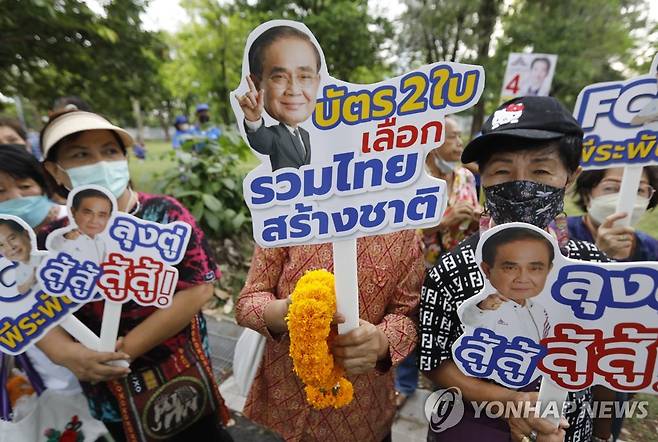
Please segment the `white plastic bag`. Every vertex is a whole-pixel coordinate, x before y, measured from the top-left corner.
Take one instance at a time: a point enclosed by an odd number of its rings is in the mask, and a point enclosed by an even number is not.
[[[242,395],[247,396],[260,365],[265,347],[266,338],[259,333],[247,327],[242,333],[236,344],[233,360],[233,375]]]
[[[11,422],[0,420],[0,442],[35,442],[48,440],[47,433],[54,432],[73,434],[84,433],[84,441],[94,441],[107,433],[105,426],[99,421],[92,418],[89,411],[87,401],[81,393],[71,394],[46,390],[36,399],[36,406],[19,420]]]

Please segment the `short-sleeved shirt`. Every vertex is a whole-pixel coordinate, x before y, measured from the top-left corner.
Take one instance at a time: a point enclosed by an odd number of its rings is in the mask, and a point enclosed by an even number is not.
[[[184,258],[176,267],[179,273],[179,278],[176,289],[178,291],[205,283],[211,282],[220,277],[220,273],[204,235],[190,212],[172,197],[140,193],[138,195],[140,208],[134,215],[139,218],[164,224],[175,221],[183,221],[192,226],[192,232]],[[82,386],[88,399],[93,416],[100,420],[117,422],[121,420],[117,403],[106,383],[90,384],[83,381]],[[190,340],[191,330],[189,325],[175,335],[169,338],[132,362],[130,368],[137,370],[156,365],[162,362],[186,342]],[[145,307],[131,301],[123,304],[119,332],[119,336],[124,336],[158,309],[154,307]],[[103,300],[84,305],[75,315],[94,332],[99,334],[104,304]],[[53,223],[39,236],[40,244],[44,244],[46,232],[65,226],[68,222],[68,217]]]
[[[479,239],[479,234],[475,234],[462,242],[451,252],[443,256],[437,265],[428,271],[421,291],[419,365],[420,371],[430,371],[436,368],[444,361],[452,358],[452,346],[463,333],[464,328],[457,314],[457,308],[465,301],[480,292],[484,286],[484,278],[475,259],[475,253]],[[592,431],[592,422],[586,413],[580,413],[586,402],[591,402],[591,394],[588,388],[582,392],[570,393],[568,400],[576,403],[576,408],[566,416],[571,426],[568,430],[566,441],[579,441],[590,440]],[[570,239],[566,247],[566,255],[571,258],[586,261],[605,262],[609,260],[591,243]],[[506,424],[500,425],[505,430]],[[483,435],[483,440],[487,438]]]
[[[618,261],[628,262],[647,261],[658,261],[658,240],[643,232],[636,230],[635,235],[636,245],[631,255],[626,259]],[[588,242],[593,244],[596,242],[590,231],[585,224],[583,216],[572,216],[567,218],[568,231],[571,238]]]

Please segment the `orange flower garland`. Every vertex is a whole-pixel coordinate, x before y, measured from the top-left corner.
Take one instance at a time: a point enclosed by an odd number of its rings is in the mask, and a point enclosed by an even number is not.
[[[294,371],[306,386],[305,390],[308,403],[318,410],[331,406],[339,408],[350,403],[353,398],[353,387],[350,381],[343,377],[343,369],[335,364],[327,342],[330,332],[330,324],[336,310],[336,301],[333,274],[323,269],[309,271],[299,279],[291,296],[291,304],[286,317],[290,339],[290,355],[293,361]]]

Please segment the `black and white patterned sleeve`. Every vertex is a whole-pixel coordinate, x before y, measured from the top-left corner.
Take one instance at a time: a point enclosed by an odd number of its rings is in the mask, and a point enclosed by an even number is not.
[[[420,317],[419,370],[424,371],[429,371],[438,367],[443,360],[451,357],[451,348],[447,345],[453,325],[453,315],[451,309],[451,293],[442,274],[441,262],[428,272],[421,290]]]

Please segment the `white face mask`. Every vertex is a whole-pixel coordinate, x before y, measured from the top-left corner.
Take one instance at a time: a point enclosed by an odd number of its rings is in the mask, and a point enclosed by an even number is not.
[[[437,155],[434,158],[434,162],[438,169],[444,174],[448,174],[453,172],[458,166],[460,162],[454,161],[449,162],[444,160]]]
[[[619,193],[600,196],[591,199],[588,209],[588,214],[594,222],[600,225],[604,222],[607,217],[617,212],[617,205],[620,195]],[[632,212],[630,225],[633,226],[637,224],[642,216],[646,211],[650,201],[650,199],[639,196],[637,196]]]

